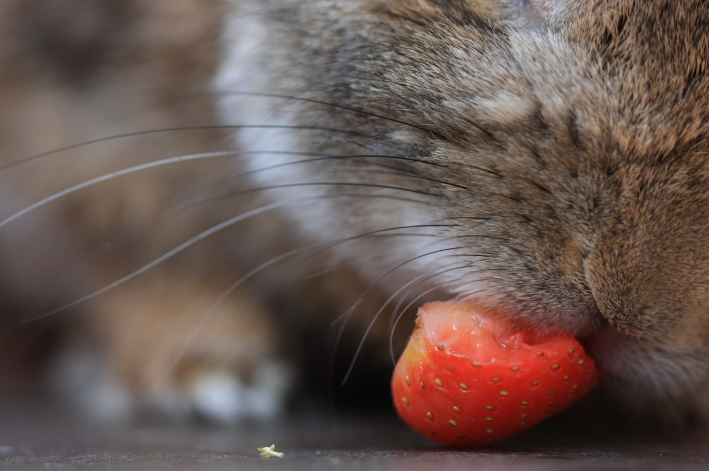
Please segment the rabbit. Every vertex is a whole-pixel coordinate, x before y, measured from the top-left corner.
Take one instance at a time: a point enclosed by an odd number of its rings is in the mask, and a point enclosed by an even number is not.
[[[606,386],[622,404],[680,419],[707,416],[706,383],[709,378],[709,246],[707,137],[709,8],[704,1],[558,0],[235,0],[220,2],[70,2],[35,1],[5,4],[3,62],[14,65],[3,81],[3,156],[3,189],[9,222],[0,221],[5,277],[18,299],[8,318],[64,322],[67,341],[53,371],[59,388],[97,416],[127,417],[139,410],[159,410],[176,419],[200,415],[214,421],[268,420],[282,414],[289,393],[309,383],[314,373],[329,372],[328,382],[354,381],[378,369],[387,372],[415,306],[427,299],[467,299],[533,327],[565,330],[580,338],[601,369]],[[184,160],[90,185],[24,214],[21,209],[81,182],[176,155]],[[51,254],[72,254],[45,268],[42,255],[28,255],[27,236]],[[326,361],[328,346],[351,355],[339,369]]]

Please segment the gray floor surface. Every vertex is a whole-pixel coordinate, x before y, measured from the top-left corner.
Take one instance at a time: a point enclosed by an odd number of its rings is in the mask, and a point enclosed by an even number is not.
[[[269,426],[222,429],[196,425],[178,427],[161,425],[103,428],[82,424],[66,411],[46,403],[32,400],[0,401],[0,467],[24,469],[118,469],[239,470],[243,469],[324,470],[334,469],[355,470],[449,471],[456,470],[492,471],[501,470],[604,470],[608,469],[667,470],[709,469],[709,434],[697,432],[668,432],[657,426],[636,426],[628,428],[606,423],[591,427],[593,416],[568,414],[554,419],[521,436],[483,450],[458,450],[437,445],[423,439],[389,416],[329,414],[325,412],[303,413]],[[255,449],[273,444],[286,455],[284,459],[263,459]]]

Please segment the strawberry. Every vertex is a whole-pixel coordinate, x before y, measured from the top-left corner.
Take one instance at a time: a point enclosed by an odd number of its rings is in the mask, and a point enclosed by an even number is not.
[[[424,305],[419,311],[414,332],[404,353],[395,368],[392,384],[394,404],[401,418],[417,432],[437,442],[466,447],[477,447],[512,436],[563,410],[588,392],[598,380],[593,360],[587,356],[578,342],[570,333],[559,331],[520,330],[503,317],[490,315],[472,305],[437,302]]]

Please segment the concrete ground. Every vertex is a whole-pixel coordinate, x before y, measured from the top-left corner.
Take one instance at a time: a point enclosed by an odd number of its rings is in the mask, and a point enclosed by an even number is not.
[[[458,450],[439,446],[416,435],[388,414],[371,415],[314,413],[301,412],[282,422],[267,426],[224,429],[202,426],[183,426],[147,425],[116,428],[103,428],[82,424],[70,413],[45,401],[25,399],[0,401],[0,467],[24,469],[98,469],[257,470],[366,470],[437,471],[470,470],[480,471],[519,470],[676,470],[709,469],[709,435],[697,432],[667,432],[660,427],[638,425],[627,427],[610,424],[603,420],[592,427],[583,424],[596,423],[588,414],[564,414],[519,437],[483,450]],[[255,449],[273,444],[286,455],[284,459],[263,459]]]

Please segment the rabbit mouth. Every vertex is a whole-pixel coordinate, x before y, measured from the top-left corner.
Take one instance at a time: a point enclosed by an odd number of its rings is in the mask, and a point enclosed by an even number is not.
[[[685,415],[683,411],[694,410],[709,382],[709,369],[703,359],[703,352],[654,339],[643,339],[630,336],[616,330],[607,321],[603,321],[598,331],[591,335],[583,337],[580,341],[587,352],[594,360],[605,380],[606,388],[621,403],[639,411],[648,410],[674,420]]]
[[[490,307],[490,311],[507,315],[516,321],[544,329],[561,329],[573,333],[596,363],[604,379],[604,388],[612,391],[612,395],[631,409],[641,411],[658,409],[662,414],[671,417],[684,416],[684,410],[692,410],[691,404],[697,405],[709,389],[709,365],[706,361],[709,347],[698,343],[679,340],[669,331],[664,335],[644,336],[626,334],[606,318],[590,296],[576,301],[546,296],[546,304],[536,309],[500,294],[495,295],[494,287],[486,286],[487,290],[473,298],[482,304]]]

